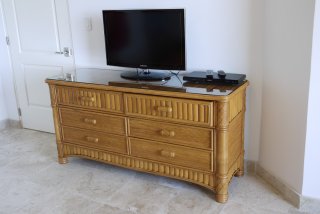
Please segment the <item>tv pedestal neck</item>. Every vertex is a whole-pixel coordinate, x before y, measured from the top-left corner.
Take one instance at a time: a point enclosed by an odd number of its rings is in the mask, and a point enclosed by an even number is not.
[[[138,69],[135,71],[128,71],[121,73],[121,77],[125,79],[143,81],[163,81],[168,80],[170,79],[172,75],[170,72],[164,71],[159,72],[155,71],[151,71],[148,69],[144,70],[140,70]]]

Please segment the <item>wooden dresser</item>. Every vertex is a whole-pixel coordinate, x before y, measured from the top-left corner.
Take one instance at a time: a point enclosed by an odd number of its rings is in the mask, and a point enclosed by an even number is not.
[[[216,201],[223,203],[228,200],[228,185],[233,176],[240,176],[244,174],[243,164],[244,150],[243,146],[244,138],[244,119],[247,82],[239,86],[229,86],[197,85],[183,82],[181,77],[173,77],[169,82],[158,84],[145,84],[137,82],[127,82],[118,78],[119,72],[111,74],[113,71],[100,72],[99,76],[93,71],[87,70],[83,76],[78,76],[76,81],[69,81],[62,78],[50,78],[46,80],[50,89],[57,143],[59,163],[64,164],[69,156],[78,156],[118,166],[195,183],[214,191]]]

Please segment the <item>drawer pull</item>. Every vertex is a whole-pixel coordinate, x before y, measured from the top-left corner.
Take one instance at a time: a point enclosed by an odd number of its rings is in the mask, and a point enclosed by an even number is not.
[[[175,157],[175,152],[165,151],[167,150],[161,150],[160,155],[161,153],[161,157],[162,156],[173,158]]]
[[[96,143],[100,142],[99,141],[99,139],[94,137],[87,136],[85,137],[86,141]]]
[[[95,98],[93,97],[84,96],[80,97],[81,101],[88,102],[94,102],[95,100]]]
[[[175,136],[175,132],[174,131],[164,130],[164,129],[160,131],[160,134],[163,136],[170,137],[174,137]]]
[[[86,123],[94,125],[98,122],[94,119],[85,118],[84,121]]]
[[[172,107],[159,106],[156,108],[157,110],[158,111],[171,113],[173,109],[172,108]]]

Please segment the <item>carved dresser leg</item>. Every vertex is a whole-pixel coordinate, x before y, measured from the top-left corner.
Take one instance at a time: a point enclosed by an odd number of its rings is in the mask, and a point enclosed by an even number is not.
[[[228,199],[228,188],[229,184],[228,173],[229,167],[228,162],[229,156],[228,158],[228,153],[229,121],[229,105],[228,101],[221,101],[217,103],[217,116],[216,139],[216,161],[217,159],[216,166],[217,167],[216,174],[216,186],[215,191],[216,189],[215,197],[216,201],[220,203],[225,203]]]
[[[220,203],[226,203],[228,199],[228,184],[227,186],[222,189],[221,189],[215,193],[215,200]]]
[[[240,161],[239,165],[240,165],[238,170],[237,171],[234,175],[235,177],[239,177],[244,176],[244,152],[242,152],[241,157],[239,161]]]
[[[244,170],[240,168],[235,174],[234,176],[236,177],[240,177],[244,176]]]
[[[246,107],[246,102],[243,102],[243,112],[240,114],[242,114],[241,131],[241,153],[240,157],[239,170],[235,173],[235,177],[239,177],[244,176],[244,153],[245,155],[244,146],[244,134],[245,114],[244,114]],[[243,96],[243,100],[246,100],[246,95],[245,90],[242,96]]]
[[[51,102],[53,113],[54,125],[56,137],[57,150],[58,154],[58,162],[61,164],[66,164],[68,161],[66,157],[64,157],[64,154],[62,142],[62,136],[60,124],[59,120],[60,116],[58,108],[57,94],[56,87],[53,85],[49,84],[49,87],[51,96]]]
[[[64,164],[68,163],[68,159],[65,157],[61,158],[60,156],[58,159],[59,164]]]

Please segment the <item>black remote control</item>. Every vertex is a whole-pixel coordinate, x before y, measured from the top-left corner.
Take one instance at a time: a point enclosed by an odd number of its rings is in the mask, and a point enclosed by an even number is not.
[[[212,81],[213,77],[213,70],[207,70],[206,73],[206,77],[207,79],[211,79]]]
[[[221,79],[225,79],[226,75],[226,74],[223,70],[219,70],[218,73],[218,77]]]

